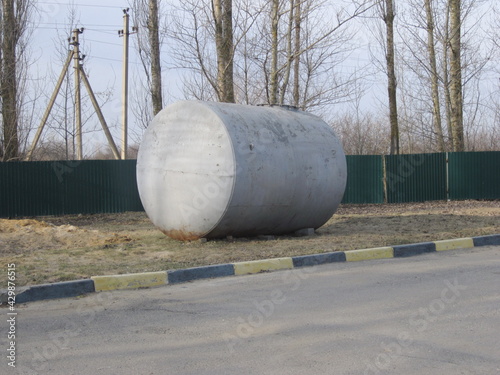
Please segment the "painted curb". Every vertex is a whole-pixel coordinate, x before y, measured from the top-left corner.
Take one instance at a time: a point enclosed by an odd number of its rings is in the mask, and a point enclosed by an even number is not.
[[[500,234],[489,235],[411,244],[377,248],[323,253],[300,256],[279,258],[206,266],[175,270],[132,274],[101,276],[94,276],[89,279],[38,285],[19,288],[16,294],[16,303],[32,302],[42,300],[75,297],[90,293],[109,290],[142,288],[187,282],[202,279],[240,275],[318,265],[338,262],[370,260],[398,257],[408,257],[432,252],[456,249],[464,249],[483,246],[500,246]],[[2,290],[0,294],[0,301],[4,304],[7,300],[7,291]]]
[[[271,271],[285,269],[290,269],[294,267],[293,261],[291,257],[285,257],[283,258],[278,258],[262,260],[250,261],[234,263],[234,274],[237,275],[253,274],[267,271]]]
[[[132,274],[128,274],[104,276],[94,276],[90,278],[94,283],[96,292],[101,291],[106,291],[122,289],[131,289],[136,288],[158,286],[167,284],[167,275],[166,271],[162,271],[158,272],[152,272]]]
[[[500,245],[500,234],[496,234],[494,235],[490,235],[473,237],[474,246],[483,246]]]
[[[219,265],[207,266],[193,268],[174,270],[167,271],[168,279],[168,283],[171,284],[186,282],[201,279],[222,277],[235,275],[235,272],[233,264],[223,264]]]
[[[426,242],[422,243],[403,245],[393,246],[394,253],[394,257],[406,257],[418,255],[426,253],[435,252],[436,250],[436,246],[434,242]]]
[[[296,268],[299,267],[312,266],[337,262],[346,262],[345,252],[330,252],[328,253],[323,253],[310,255],[300,256],[296,256],[292,258],[294,267]]]
[[[49,284],[44,284],[31,286],[16,294],[16,303],[22,303],[43,300],[61,298],[76,297],[85,294],[95,292],[94,281],[87,279],[72,281]]]
[[[434,241],[434,242],[436,246],[436,251],[440,251],[451,250],[457,249],[470,248],[474,247],[474,243],[472,238],[463,238],[459,239],[454,239],[448,240]]]
[[[370,260],[377,259],[394,258],[394,251],[392,247],[378,247],[380,248],[375,248],[359,250],[345,251],[346,259],[347,262],[355,261]]]

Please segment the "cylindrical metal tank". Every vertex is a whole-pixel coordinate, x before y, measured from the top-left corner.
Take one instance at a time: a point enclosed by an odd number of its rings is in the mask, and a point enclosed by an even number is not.
[[[139,151],[137,165],[137,181],[141,200],[148,216],[159,229],[174,239],[185,240],[231,236],[250,236],[262,234],[284,234],[307,228],[319,228],[330,218],[340,203],[345,189],[347,174],[345,156],[341,145],[330,126],[316,116],[298,110],[282,107],[252,106],[213,102],[181,101],[167,107],[158,113],[145,133]]]

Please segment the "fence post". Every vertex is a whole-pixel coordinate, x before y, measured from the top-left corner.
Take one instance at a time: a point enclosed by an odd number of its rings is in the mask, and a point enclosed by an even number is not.
[[[448,202],[450,201],[450,197],[449,180],[449,157],[448,152],[445,153],[446,171],[446,198]]]
[[[387,172],[386,161],[386,157],[385,155],[381,155],[382,166],[383,172],[383,185],[384,199],[384,203],[388,203],[388,199],[387,182]]]

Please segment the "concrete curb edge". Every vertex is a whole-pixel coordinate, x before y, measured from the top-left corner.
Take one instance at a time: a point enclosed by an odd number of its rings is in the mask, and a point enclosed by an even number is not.
[[[133,289],[181,283],[202,279],[251,274],[338,262],[367,260],[414,256],[427,253],[445,250],[462,249],[484,246],[500,245],[500,234],[437,241],[368,249],[331,252],[299,256],[223,264],[173,270],[120,275],[94,276],[88,279],[37,285],[20,288],[16,294],[16,303],[23,303],[51,299],[74,297],[98,291],[125,289]],[[7,302],[8,292],[3,289],[0,294],[0,300],[2,304]]]

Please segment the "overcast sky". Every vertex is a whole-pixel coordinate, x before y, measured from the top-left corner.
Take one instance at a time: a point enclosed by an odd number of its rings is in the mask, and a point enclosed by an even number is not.
[[[37,75],[44,83],[44,96],[38,100],[43,111],[53,90],[57,77],[61,71],[64,59],[56,52],[58,48],[63,49],[69,48],[67,40],[71,32],[70,18],[71,8],[76,10],[76,26],[86,28],[80,36],[81,52],[87,56],[84,62],[84,67],[89,76],[90,83],[96,93],[112,88],[112,99],[104,105],[103,110],[106,120],[112,129],[116,145],[120,144],[122,68],[123,40],[118,34],[118,30],[123,29],[123,9],[130,7],[127,0],[54,0],[36,1],[38,9],[37,18],[32,26],[33,33],[31,43],[32,58],[35,62],[31,69],[31,76],[36,79]],[[168,104],[182,98],[179,79],[179,72],[171,68],[165,48],[163,48],[162,67],[163,71],[164,101]],[[359,42],[363,46],[342,66],[349,70],[368,64],[370,60],[368,45],[373,42],[373,37],[365,28],[365,33],[359,33]],[[134,47],[134,35],[130,35],[130,74],[129,87],[130,101],[137,88],[137,79],[144,79],[143,70]],[[370,97],[366,102],[379,108],[384,105],[385,89],[385,75],[378,74],[371,79],[375,83]],[[86,152],[99,144],[105,145],[106,141],[102,132],[83,135]],[[134,124],[134,116],[129,112],[131,132],[135,134],[129,142],[131,144],[140,140],[139,127]],[[97,117],[88,126],[99,128]],[[499,0],[485,0],[487,4]],[[132,16],[130,26],[133,26]],[[166,2],[170,5],[173,0]]]
[[[117,31],[123,28],[123,9],[129,7],[128,0],[78,0],[74,2],[67,0],[36,1],[39,10],[38,17],[33,26],[36,27],[32,39],[33,58],[37,61],[32,70],[42,78],[50,74],[51,78],[46,80],[44,106],[51,94],[57,78],[61,71],[64,59],[56,52],[58,48],[68,48],[67,39],[71,33],[70,14],[72,9],[76,10],[76,26],[86,28],[80,36],[80,51],[86,55],[84,66],[94,91],[101,92],[113,86],[113,99],[104,105],[103,110],[106,120],[111,127],[116,143],[120,144],[122,69],[123,41]],[[163,101],[167,104],[183,98],[180,86],[179,72],[171,67],[168,55],[163,47],[162,56],[163,84],[165,93]],[[130,35],[130,61],[129,100],[132,100],[138,79],[143,79],[143,69],[134,46],[135,36]],[[105,144],[104,134],[94,133],[90,135],[84,135],[84,142],[89,150],[99,143]],[[351,70],[367,63],[369,57],[356,55],[343,68]],[[130,112],[129,116],[130,126],[134,132],[134,117]],[[135,127],[135,141],[139,140],[140,129]],[[97,117],[93,122],[98,124]],[[130,26],[133,26],[132,16]],[[132,8],[129,14],[133,15]],[[168,4],[174,2],[169,0]]]
[[[31,42],[32,56],[36,63],[32,66],[32,75],[37,75],[47,83],[45,96],[38,101],[46,103],[52,93],[56,80],[62,69],[64,58],[57,52],[58,48],[63,51],[69,47],[66,39],[71,36],[71,10],[76,9],[75,23],[77,27],[84,27],[84,31],[80,36],[80,52],[86,56],[84,63],[84,67],[89,77],[90,84],[96,94],[113,87],[111,100],[103,106],[104,115],[108,124],[112,129],[116,145],[120,144],[120,131],[122,102],[121,97],[123,62],[123,38],[118,36],[118,30],[123,29],[123,10],[129,6],[127,1],[107,0],[81,0],[73,2],[66,0],[52,0],[48,1],[37,1],[38,16],[33,25],[35,27]],[[134,84],[143,69],[134,47],[134,35],[130,35],[129,72],[129,93],[133,96]],[[106,142],[103,134],[95,132],[89,135],[84,134],[84,141],[87,151],[98,144]],[[133,117],[129,113],[129,119],[132,132],[138,132],[134,128]],[[98,124],[96,116],[89,126],[91,128]],[[164,80],[168,74],[168,69],[164,69]],[[85,89],[82,85],[82,96],[86,94]],[[130,30],[133,25],[131,16],[130,23]],[[166,100],[170,102],[174,99]]]

